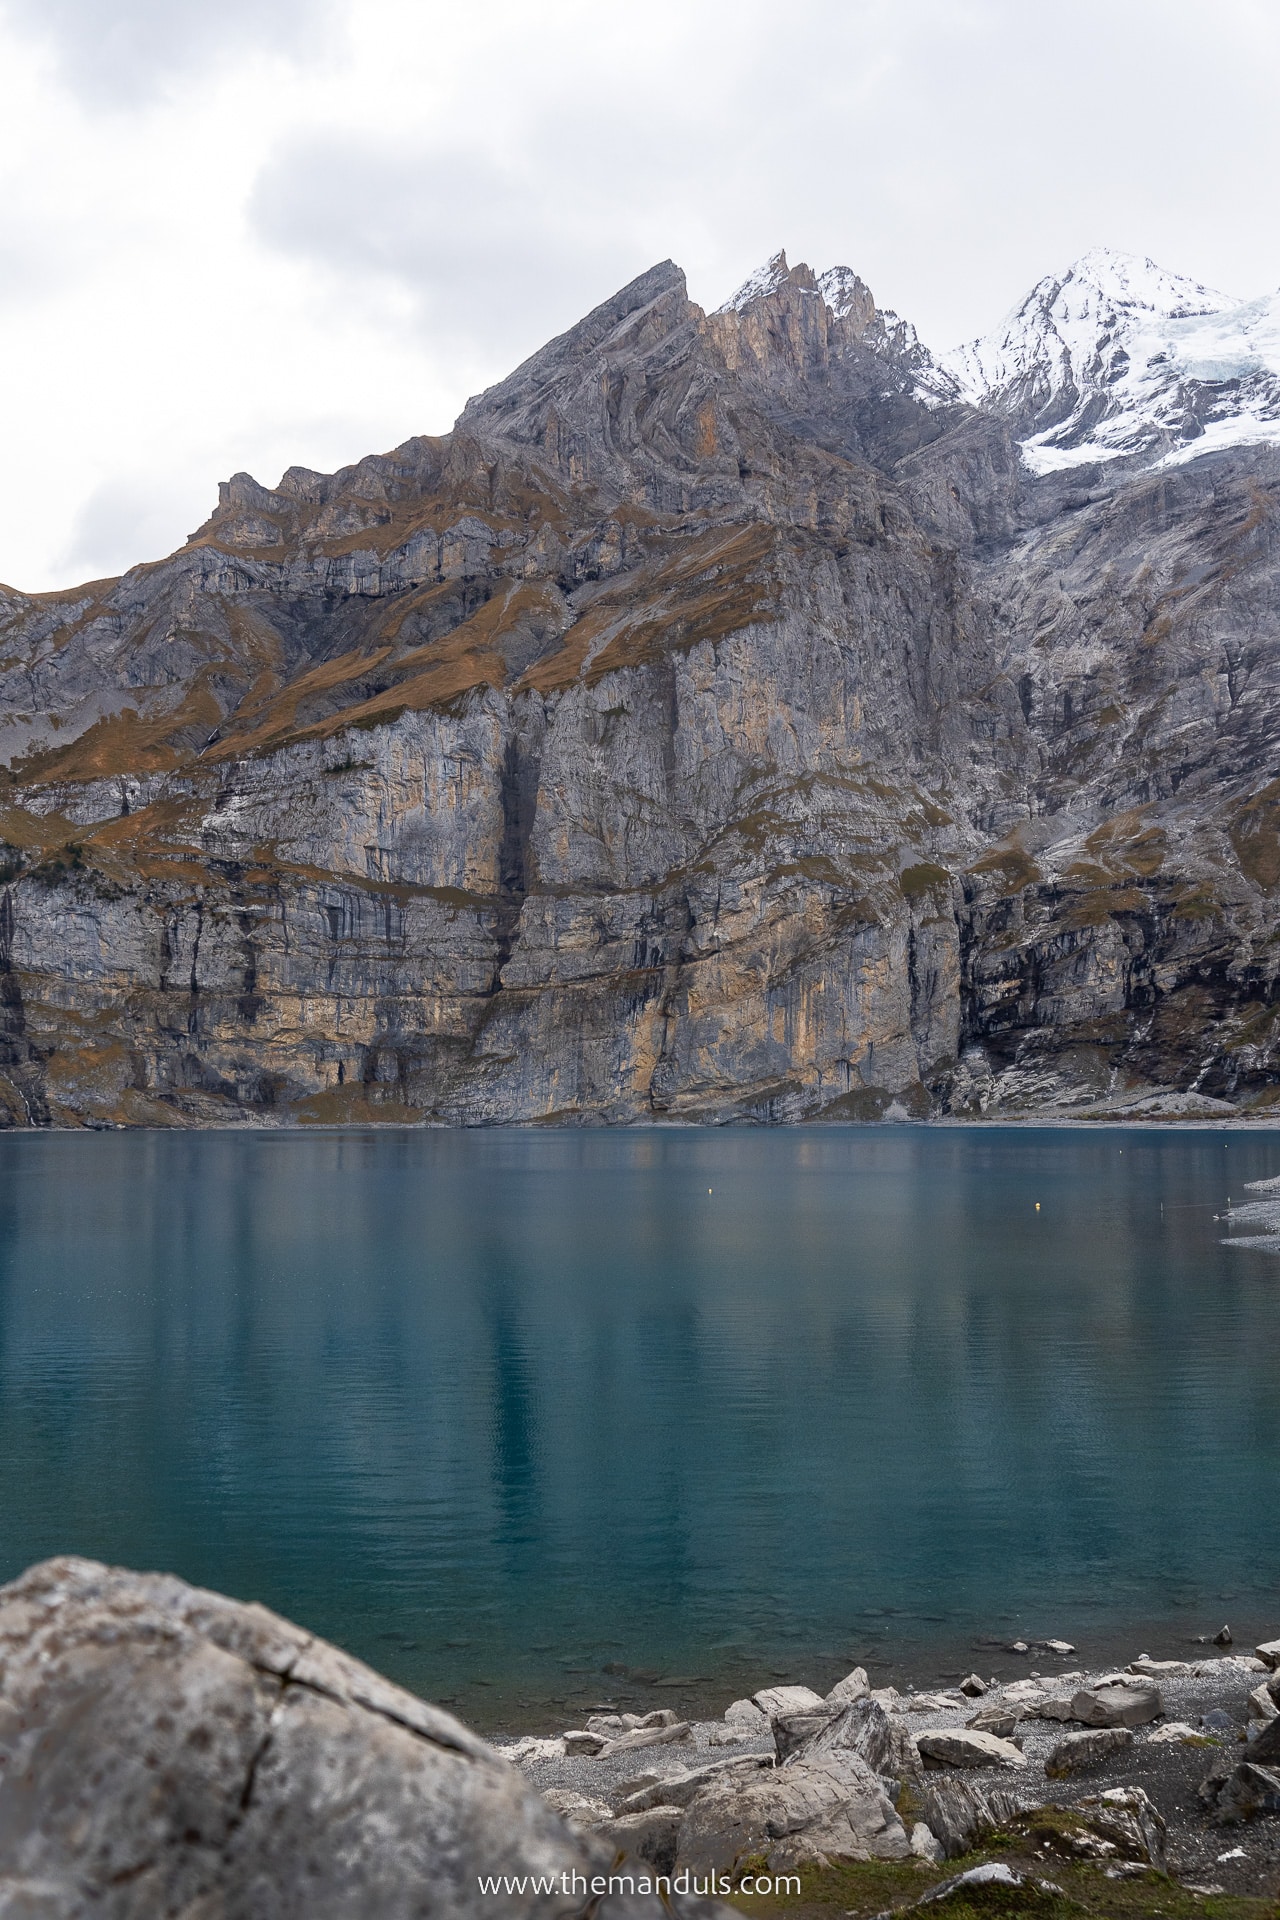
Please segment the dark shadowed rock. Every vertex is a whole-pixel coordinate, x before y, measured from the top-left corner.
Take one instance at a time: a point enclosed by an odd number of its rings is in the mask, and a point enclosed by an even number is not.
[[[854,1700],[838,1714],[813,1730],[787,1757],[788,1766],[804,1760],[816,1761],[830,1755],[855,1754],[879,1775],[896,1781],[913,1780],[920,1776],[920,1759],[913,1736],[900,1716],[888,1713],[879,1702],[867,1695]]]
[[[603,1873],[601,1913],[660,1915],[660,1900],[607,1894],[612,1847],[571,1828],[502,1760],[458,1722],[267,1610],[188,1587],[180,1581],[63,1558],[37,1567],[0,1592],[0,1913],[56,1920],[347,1920],[355,1913],[390,1920],[571,1913],[586,1903],[592,1878]],[[551,1876],[556,1892],[484,1893],[480,1876]],[[677,1911],[710,1914],[720,1909],[694,1901]]]
[[[1280,1769],[1247,1760],[1227,1771],[1224,1778],[1209,1775],[1201,1788],[1201,1800],[1212,1807],[1215,1822],[1222,1825],[1233,1825],[1262,1815],[1280,1813]]]
[[[956,1858],[980,1844],[985,1837],[1005,1826],[1028,1803],[1014,1791],[978,1785],[951,1775],[933,1775],[923,1794],[924,1819],[939,1842],[946,1858]]]
[[[1064,1777],[1105,1764],[1135,1743],[1131,1729],[1122,1726],[1097,1729],[1068,1735],[1052,1749],[1045,1759],[1045,1772],[1049,1778]]]

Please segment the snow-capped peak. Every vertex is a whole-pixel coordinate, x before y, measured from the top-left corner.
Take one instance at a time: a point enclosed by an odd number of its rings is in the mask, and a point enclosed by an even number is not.
[[[817,287],[832,314],[839,320],[852,316],[864,325],[875,312],[875,304],[869,289],[859,276],[846,266],[834,266],[817,276]]]
[[[741,311],[754,301],[775,291],[791,278],[785,250],[781,250],[765,263],[753,271],[718,312]]]
[[[1062,274],[1043,278],[996,331],[943,357],[966,398],[1010,414],[1027,433],[1021,444],[1027,464],[1038,473],[1127,455],[1184,460],[1214,447],[1280,438],[1280,299],[1244,303],[1163,269],[1149,259],[1099,247],[1084,255]]]

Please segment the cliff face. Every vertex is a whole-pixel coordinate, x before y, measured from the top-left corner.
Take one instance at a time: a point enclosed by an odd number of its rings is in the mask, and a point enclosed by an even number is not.
[[[850,274],[789,270],[781,257],[720,314],[703,314],[670,263],[653,269],[466,408],[452,436],[418,439],[331,477],[291,468],[274,492],[236,475],[209,522],[171,559],[71,592],[31,597],[0,588],[0,1116],[11,1124],[857,1118],[881,1114],[1110,1109],[1178,1090],[1181,1110],[1266,1107],[1280,1078],[1276,1015],[1280,688],[1279,458],[1261,443],[1153,467],[1135,455],[1033,475],[1009,393],[974,400]]]

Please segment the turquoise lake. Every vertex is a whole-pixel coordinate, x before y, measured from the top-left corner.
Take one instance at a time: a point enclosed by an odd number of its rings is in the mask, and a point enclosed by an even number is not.
[[[607,1703],[714,1707],[777,1676],[825,1685],[859,1660],[883,1680],[1027,1669],[982,1642],[1061,1635],[1089,1658],[1172,1651],[1229,1621],[1238,1638],[1280,1630],[1280,1255],[1222,1245],[1226,1200],[1280,1171],[1280,1132],[902,1127],[844,1129],[7,1135],[0,1138],[0,1578],[57,1551],[164,1570],[277,1608],[484,1727],[567,1724],[583,1706]]]

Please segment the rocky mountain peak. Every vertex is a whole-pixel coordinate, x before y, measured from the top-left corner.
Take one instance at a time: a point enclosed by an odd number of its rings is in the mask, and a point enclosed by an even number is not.
[[[1166,269],[1144,257],[1097,247],[1062,272],[1044,277],[994,331],[944,356],[943,365],[965,398],[1012,417],[1021,438],[1024,460],[1035,474],[1122,457],[1146,464],[1175,462],[1221,446],[1280,440],[1280,300],[1243,302]]]

